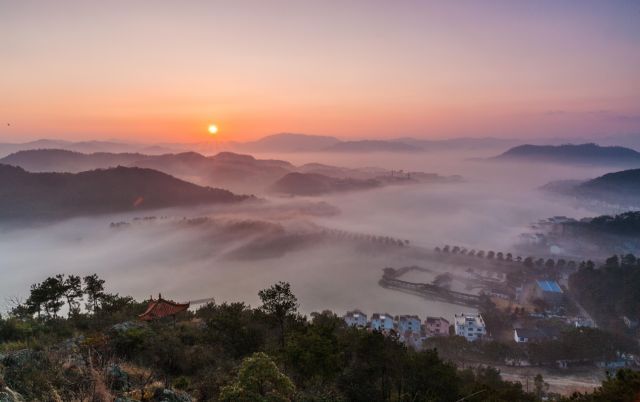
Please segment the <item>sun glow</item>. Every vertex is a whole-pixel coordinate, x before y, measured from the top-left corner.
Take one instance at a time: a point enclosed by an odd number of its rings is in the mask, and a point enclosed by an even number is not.
[[[214,124],[210,124],[208,127],[208,132],[212,135],[216,135],[218,132],[218,127]]]

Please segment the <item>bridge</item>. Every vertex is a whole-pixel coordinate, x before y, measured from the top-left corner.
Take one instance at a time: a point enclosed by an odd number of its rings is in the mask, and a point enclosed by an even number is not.
[[[410,282],[398,279],[397,277],[411,269],[416,269],[412,267],[407,267],[397,270],[390,268],[385,268],[384,273],[378,284],[385,288],[389,288],[424,297],[428,299],[477,308],[481,306],[482,302],[482,298],[477,295],[470,294],[454,291],[431,284]]]

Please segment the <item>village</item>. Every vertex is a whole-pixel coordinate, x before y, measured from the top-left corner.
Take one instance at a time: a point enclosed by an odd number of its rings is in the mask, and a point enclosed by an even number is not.
[[[623,315],[614,318],[621,323],[621,339],[607,328],[600,328],[587,310],[580,304],[569,286],[569,277],[580,268],[594,265],[592,261],[580,262],[562,259],[523,257],[501,252],[468,250],[462,246],[436,247],[432,255],[426,255],[427,267],[412,266],[397,268],[385,268],[379,283],[381,287],[415,295],[428,299],[466,307],[468,312],[462,312],[451,317],[425,317],[424,321],[415,315],[392,315],[384,313],[373,313],[369,319],[366,314],[358,310],[348,312],[344,317],[346,325],[376,330],[395,337],[407,346],[420,350],[426,343],[432,346],[436,344],[434,338],[455,337],[466,340],[478,353],[472,358],[479,362],[517,366],[543,365],[563,369],[582,367],[595,367],[609,369],[640,366],[640,360],[636,353],[630,353],[637,345],[639,324],[636,318]],[[587,353],[579,351],[545,355],[546,345],[558,346],[570,342],[576,332],[580,336],[602,337],[602,343]],[[422,282],[402,277],[415,272],[430,273],[435,280]],[[489,359],[482,349],[499,344],[504,352]],[[436,343],[442,347],[444,338]],[[632,343],[618,342],[623,338]]]

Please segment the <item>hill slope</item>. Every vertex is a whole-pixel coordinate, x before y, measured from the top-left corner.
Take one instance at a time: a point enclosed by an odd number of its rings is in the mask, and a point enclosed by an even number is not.
[[[245,200],[249,196],[239,196],[225,190],[197,186],[160,172],[148,169],[119,167],[111,169],[89,171],[76,174],[66,173],[30,173],[18,167],[0,165],[0,220],[25,219],[54,219],[74,216],[131,211],[138,209],[150,209],[212,203],[230,203]]]
[[[629,205],[636,206],[640,205],[640,169],[630,169],[622,171],[610,173],[604,175],[587,181],[574,181],[552,182],[542,187],[543,190],[555,193],[577,197],[583,199],[594,199],[617,205]]]
[[[258,152],[294,152],[315,151],[329,147],[340,142],[340,140],[334,137],[328,136],[311,135],[290,133],[281,133],[267,136],[255,141],[237,144],[237,148],[243,151]]]
[[[38,149],[32,150],[19,151],[0,159],[0,163],[3,164],[22,167],[24,169],[31,172],[68,172],[73,173],[102,168],[107,168],[122,165],[127,165],[146,156],[138,153],[107,153],[103,152],[88,154],[61,149]]]
[[[312,196],[330,193],[348,191],[361,190],[379,187],[383,184],[375,179],[369,179],[337,178],[315,173],[300,173],[294,172],[286,175],[274,183],[270,189],[274,192],[293,195]]]
[[[416,146],[400,142],[376,140],[362,140],[360,141],[344,141],[333,145],[324,149],[324,151],[333,152],[419,152],[423,150]]]
[[[491,159],[495,160],[532,161],[574,164],[609,165],[625,165],[640,166],[640,154],[632,149],[616,146],[604,147],[592,143],[579,145],[569,144],[557,146],[545,145],[523,145],[512,148],[502,154]]]

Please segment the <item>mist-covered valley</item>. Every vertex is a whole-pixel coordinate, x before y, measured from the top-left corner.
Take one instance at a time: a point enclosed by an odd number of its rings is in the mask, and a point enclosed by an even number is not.
[[[121,213],[78,217],[51,222],[4,226],[0,234],[0,293],[7,298],[5,307],[10,307],[9,301],[24,298],[30,284],[56,273],[98,274],[106,279],[113,291],[141,299],[159,292],[176,300],[186,301],[213,297],[217,301],[245,301],[252,304],[257,302],[256,291],[280,279],[292,284],[306,312],[328,309],[341,312],[355,308],[399,314],[442,315],[447,317],[470,308],[431,300],[382,288],[378,284],[384,267],[429,266],[424,254],[443,244],[458,244],[466,247],[511,251],[532,222],[558,215],[579,218],[603,212],[577,205],[569,199],[560,201],[540,190],[540,186],[555,180],[593,178],[609,171],[606,167],[567,166],[526,162],[488,162],[483,160],[497,151],[487,150],[480,153],[471,151],[435,152],[416,154],[378,153],[353,154],[319,153],[255,154],[255,158],[285,160],[296,165],[318,163],[352,169],[373,167],[384,170],[429,172],[444,176],[460,176],[461,180],[451,182],[417,183],[303,197],[273,194],[256,185],[256,198],[231,205],[215,205],[126,211]],[[409,242],[401,247],[381,239],[387,237]]]

